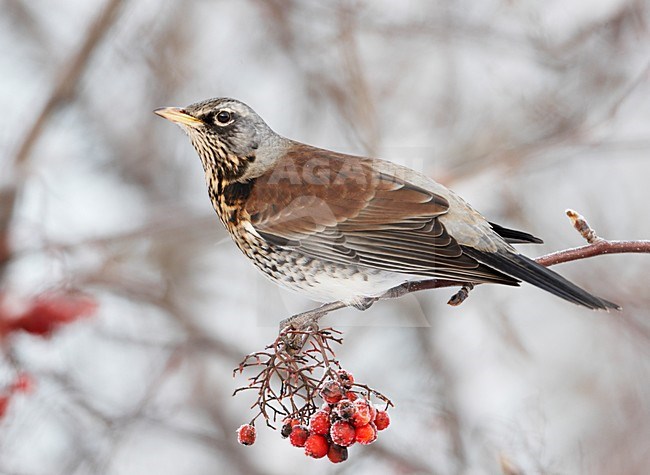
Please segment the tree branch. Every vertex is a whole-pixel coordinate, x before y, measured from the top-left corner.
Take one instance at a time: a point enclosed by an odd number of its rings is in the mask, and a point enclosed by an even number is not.
[[[635,253],[650,253],[650,240],[626,241],[611,241],[600,238],[587,222],[585,218],[573,210],[568,209],[566,213],[576,230],[587,240],[588,244],[583,246],[559,251],[535,258],[536,262],[547,267],[563,263],[606,254]],[[435,279],[406,282],[389,290],[380,296],[367,301],[368,306],[378,300],[394,299],[413,292],[438,288],[456,287],[460,284],[454,281]],[[315,324],[321,318],[331,312],[349,306],[342,302],[332,302],[315,309],[296,315],[282,321],[280,325],[281,329],[289,325],[299,329]],[[455,294],[451,298],[447,303],[454,306],[460,305],[468,296],[475,284],[466,284]]]

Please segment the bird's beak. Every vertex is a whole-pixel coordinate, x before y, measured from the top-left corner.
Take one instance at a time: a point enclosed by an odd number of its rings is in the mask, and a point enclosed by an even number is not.
[[[153,111],[156,114],[170,121],[180,125],[195,126],[202,123],[202,121],[190,115],[180,108],[174,107],[163,107],[165,108],[160,108]]]

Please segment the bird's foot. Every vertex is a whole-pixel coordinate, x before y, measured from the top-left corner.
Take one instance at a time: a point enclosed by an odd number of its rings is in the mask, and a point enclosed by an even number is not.
[[[457,292],[449,299],[447,303],[452,306],[457,306],[461,304],[466,300],[469,295],[469,293],[474,287],[474,285],[470,283],[467,283]]]
[[[327,314],[332,311],[349,306],[345,303],[341,302],[332,302],[311,310],[294,315],[280,322],[280,335],[283,336],[286,346],[289,351],[300,351],[310,335],[319,330],[318,321]]]

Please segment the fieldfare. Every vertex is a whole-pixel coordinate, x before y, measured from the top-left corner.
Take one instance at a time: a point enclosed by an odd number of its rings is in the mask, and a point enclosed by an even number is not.
[[[386,291],[406,282],[428,278],[450,280],[462,285],[493,283],[516,286],[523,280],[571,302],[593,309],[618,309],[617,305],[593,295],[518,252],[511,244],[543,242],[530,234],[506,228],[487,220],[460,197],[439,183],[411,169],[378,159],[348,155],[314,147],[285,138],[276,133],[246,104],[230,98],[217,98],[178,108],[158,108],[155,113],[179,125],[188,135],[203,164],[210,199],[220,219],[241,251],[271,280],[318,301],[327,302],[337,301],[363,308]]]

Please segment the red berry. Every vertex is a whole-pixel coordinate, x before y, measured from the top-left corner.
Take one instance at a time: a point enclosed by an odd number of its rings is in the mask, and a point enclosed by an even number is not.
[[[378,431],[380,431],[386,429],[390,424],[390,418],[387,412],[386,411],[378,410],[374,421],[376,427]]]
[[[333,443],[345,447],[352,445],[355,441],[356,433],[353,425],[343,420],[340,420],[333,423],[330,429],[330,436]]]
[[[329,444],[327,440],[323,435],[315,434],[310,434],[307,439],[304,446],[306,455],[315,458],[321,458],[325,456],[328,452],[329,448]]]
[[[377,431],[374,424],[370,423],[362,426],[357,427],[355,431],[355,441],[363,445],[367,445],[370,444],[376,440],[377,436]]]
[[[331,444],[329,448],[327,455],[329,460],[333,463],[338,463],[346,461],[348,457],[348,452],[347,448],[335,444]]]
[[[306,441],[309,436],[309,431],[306,427],[302,425],[294,426],[289,438],[290,442],[293,446],[298,447],[304,447]]]
[[[348,400],[344,399],[339,402],[335,408],[336,414],[342,419],[349,419],[353,416],[355,412],[355,408],[352,402]]]
[[[75,321],[96,311],[97,304],[93,299],[87,296],[68,293],[48,292],[35,297],[31,303],[31,307],[23,315],[11,321],[9,331],[21,330],[28,333],[45,337],[50,335],[61,326]]]
[[[354,379],[353,375],[345,370],[340,370],[338,373],[338,377],[342,385],[347,389],[348,389],[352,387],[354,383]]]
[[[368,424],[372,421],[374,414],[373,415],[374,408],[367,399],[358,399],[353,403],[354,407],[354,413],[352,417],[352,422],[356,428]]]
[[[238,442],[243,445],[250,445],[254,444],[256,437],[256,431],[253,425],[249,424],[245,424],[240,427],[237,431],[238,437]]]
[[[329,404],[334,404],[341,400],[344,396],[344,392],[343,388],[339,382],[333,381],[327,381],[323,386],[320,393],[321,397]]]
[[[21,373],[13,383],[10,389],[14,392],[25,393],[31,392],[34,388],[34,381],[30,375],[26,373]]]
[[[370,402],[369,406],[370,410],[371,422],[375,422],[374,421],[376,417],[377,411],[376,407],[372,404]]]
[[[345,396],[348,400],[353,402],[358,399],[358,395],[355,392],[351,391],[347,391]]]
[[[287,438],[291,433],[293,428],[301,423],[298,419],[287,418],[283,421],[283,425],[281,429],[281,434],[282,438]]]
[[[4,394],[6,395],[0,395],[0,420],[6,413],[9,405],[10,399],[9,395]]]
[[[316,434],[323,435],[327,435],[329,431],[330,427],[330,420],[329,415],[327,412],[319,410],[313,414],[310,420],[309,428],[311,433]]]

